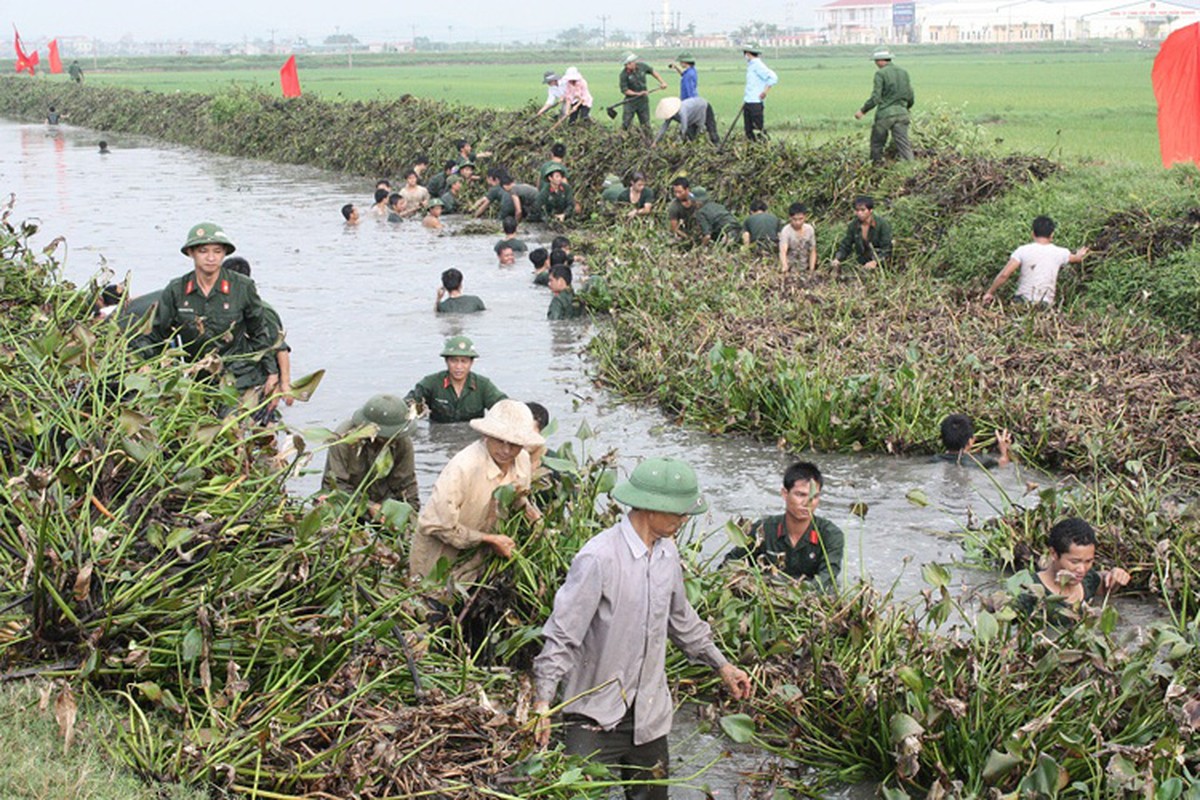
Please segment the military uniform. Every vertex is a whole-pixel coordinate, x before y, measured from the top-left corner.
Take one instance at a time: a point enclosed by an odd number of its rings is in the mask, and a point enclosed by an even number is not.
[[[538,205],[539,190],[530,184],[518,183],[513,185],[512,191],[506,191],[501,201],[500,215],[502,219],[506,217],[516,215],[516,206],[512,199],[515,194],[520,200],[524,219],[532,222],[541,221],[541,211]]]
[[[735,238],[740,230],[741,225],[733,214],[722,205],[714,201],[706,201],[695,212],[695,218],[703,235],[709,236],[715,240],[721,238]]]
[[[582,315],[582,309],[572,289],[568,288],[553,296],[547,314],[547,320],[556,320],[575,319]]]
[[[472,313],[487,310],[483,302],[479,297],[471,295],[460,295],[458,296],[448,297],[438,303],[437,310],[440,313]]]
[[[390,450],[391,469],[371,482],[364,493],[369,502],[380,503],[388,499],[404,500],[417,510],[420,506],[418,487],[416,478],[413,443],[407,434],[399,433],[388,439],[377,437],[337,443],[329,449],[322,481],[323,487],[330,491],[340,490],[353,495],[364,482],[372,479],[375,464],[386,449]],[[338,437],[343,438],[360,425],[351,420],[344,423],[335,430]]]
[[[686,229],[695,216],[696,209],[695,205],[685,206],[677,199],[672,199],[668,206],[667,212],[669,220],[677,221],[682,228]]]
[[[604,202],[613,203],[617,202],[622,193],[626,191],[626,187],[619,182],[617,182],[603,189],[601,193],[601,198]]]
[[[564,181],[569,181],[569,171],[561,161],[550,160],[543,163],[539,168],[539,175],[541,176],[538,187],[539,190],[548,185],[548,176],[550,171],[556,170],[561,171],[564,177]]]
[[[890,259],[892,247],[892,227],[886,219],[872,214],[872,220],[865,240],[862,234],[861,224],[857,218],[851,220],[835,254],[835,260],[843,261],[853,252],[859,265],[874,261],[881,265]]]
[[[884,147],[890,131],[900,159],[909,161],[914,157],[908,133],[909,127],[909,112],[915,100],[908,72],[889,61],[884,67],[877,69],[874,79],[872,95],[861,108],[863,115],[875,108],[875,115],[870,138],[871,160],[876,163],[882,162]]]
[[[539,192],[537,204],[543,214],[548,217],[560,214],[569,219],[574,213],[574,199],[572,187],[564,183],[558,191],[552,191],[548,185]]]
[[[469,372],[461,395],[455,393],[447,370],[425,376],[405,397],[409,402],[420,400],[430,409],[430,422],[441,423],[461,422],[483,417],[486,410],[499,401],[507,397],[488,378]]]
[[[432,177],[429,181],[426,187],[428,189],[430,196],[436,198],[441,196],[447,190],[447,183],[449,176],[443,172]]]
[[[222,268],[208,297],[200,290],[194,269],[174,280],[163,290],[151,330],[133,339],[132,346],[135,350],[149,350],[178,336],[189,357],[196,360],[211,352],[223,358],[240,391],[263,384],[269,374],[278,374],[271,330],[254,282],[241,274]],[[257,359],[235,358],[269,350],[266,356]]]
[[[779,234],[783,223],[779,218],[769,212],[764,211],[752,214],[743,221],[742,230],[750,234],[751,243],[767,242],[777,244],[779,239]]]
[[[620,75],[619,86],[621,94],[627,99],[623,106],[622,129],[628,129],[635,115],[642,126],[648,130],[650,116],[649,99],[646,95],[631,97],[626,95],[627,90],[638,92],[647,91],[647,85],[646,76],[652,72],[653,68],[644,62],[637,61],[632,71],[622,68]]]
[[[442,215],[459,213],[459,200],[453,191],[447,189],[440,197],[443,208]]]
[[[729,552],[724,561],[740,559],[750,556],[783,572],[792,577],[806,577],[815,579],[822,586],[829,587],[835,583],[840,572],[844,548],[844,535],[838,526],[825,518],[814,515],[808,531],[803,534],[795,546],[791,544],[785,524],[786,514],[765,517],[753,524],[749,533],[755,543],[752,549],[738,547]]]

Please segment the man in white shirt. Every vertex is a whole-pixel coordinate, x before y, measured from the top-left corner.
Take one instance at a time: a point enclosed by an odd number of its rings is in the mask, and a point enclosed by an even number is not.
[[[981,299],[988,304],[994,299],[995,292],[1020,268],[1019,284],[1014,297],[1014,302],[1053,304],[1055,299],[1057,275],[1062,266],[1069,264],[1080,264],[1089,251],[1088,247],[1082,247],[1072,254],[1069,249],[1053,244],[1053,236],[1056,225],[1050,217],[1040,216],[1033,220],[1033,241],[1017,248]]]

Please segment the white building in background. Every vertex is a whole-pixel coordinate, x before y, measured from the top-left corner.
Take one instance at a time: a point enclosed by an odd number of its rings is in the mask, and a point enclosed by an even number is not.
[[[817,9],[819,27],[832,44],[895,44],[909,42],[936,44],[973,43],[1024,43],[1112,38],[1121,39],[1160,39],[1176,29],[1200,21],[1200,7],[1170,0],[1137,0],[1130,2],[1115,0],[1014,0],[1007,2],[992,0],[916,0],[912,25],[896,25],[897,8],[914,4],[905,0],[835,0]]]

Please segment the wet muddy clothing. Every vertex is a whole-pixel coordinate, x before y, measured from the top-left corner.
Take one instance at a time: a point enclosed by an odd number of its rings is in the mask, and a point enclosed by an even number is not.
[[[739,547],[732,550],[725,556],[725,561],[741,559],[751,556],[764,565],[772,566],[790,576],[813,578],[820,586],[828,588],[835,585],[841,568],[844,548],[844,535],[839,527],[826,518],[814,515],[809,529],[793,547],[785,525],[786,516],[781,514],[764,518],[754,523],[749,532],[755,543],[752,549]]]
[[[486,310],[486,306],[479,297],[471,295],[460,295],[458,296],[448,297],[438,303],[437,312],[442,313],[450,313],[457,314],[478,312]]]
[[[709,236],[714,240],[723,238],[732,239],[737,237],[741,229],[741,224],[732,213],[721,204],[712,200],[704,202],[695,212],[695,218],[702,234]]]
[[[1068,264],[1072,255],[1070,249],[1047,242],[1029,242],[1017,248],[1010,256],[1010,260],[1019,262],[1020,267],[1016,296],[1028,302],[1053,305],[1056,295],[1057,276],[1062,267]]]
[[[882,265],[889,261],[892,248],[892,229],[888,220],[873,214],[867,237],[863,237],[861,224],[857,218],[851,220],[834,256],[837,261],[844,261],[852,252],[860,265],[875,261]]]
[[[402,202],[400,205],[400,212],[410,212],[415,213],[426,206],[431,198],[429,190],[425,187],[419,185],[412,188],[405,186],[398,191]]]
[[[759,243],[778,244],[780,232],[783,225],[782,221],[772,213],[764,211],[753,213],[742,222],[742,231],[750,234],[750,240],[752,244]]]
[[[447,190],[447,181],[450,176],[442,172],[433,176],[426,185],[426,187],[431,197],[440,197]]]
[[[811,253],[815,246],[815,230],[810,223],[805,222],[800,232],[796,231],[789,222],[784,225],[779,234],[780,242],[787,242],[787,261],[789,268],[795,267],[801,270],[809,269],[811,262]]]
[[[374,479],[363,494],[370,502],[381,503],[389,498],[408,502],[415,509],[421,508],[415,470],[413,442],[407,434],[401,433],[388,440],[380,438],[361,439],[353,442],[339,442],[329,448],[322,480],[323,489],[330,491],[342,491],[352,495],[367,481],[375,476],[375,462],[387,451],[392,464],[385,473]],[[345,421],[336,430],[337,438],[343,438],[358,427],[351,421]]]
[[[556,320],[575,319],[582,315],[582,308],[572,289],[568,288],[553,296],[547,312],[547,320]]]
[[[152,351],[177,336],[190,359],[197,360],[210,353],[218,354],[240,390],[262,385],[269,374],[278,374],[278,369],[273,350],[274,345],[262,302],[252,280],[238,273],[222,268],[208,297],[201,292],[194,269],[171,281],[162,292],[151,330],[135,338],[130,345],[137,351]],[[245,357],[265,351],[272,351],[261,357]]]
[[[1046,623],[1060,627],[1067,625],[1072,621],[1063,613],[1072,606],[1064,597],[1051,592],[1045,586],[1035,572],[1030,571],[1033,586],[1041,587],[1045,594],[1038,594],[1026,587],[1013,601],[1015,608],[1027,617],[1043,615]],[[1101,575],[1097,570],[1091,569],[1085,575],[1082,581],[1083,591],[1083,603],[1089,603],[1100,590],[1102,583]]]
[[[519,490],[528,491],[532,480],[529,453],[522,449],[505,474],[489,455],[484,440],[480,439],[461,450],[447,463],[434,484],[429,500],[420,513],[410,552],[410,575],[416,578],[426,577],[434,572],[441,558],[452,564],[467,550],[478,548],[473,555],[455,568],[452,573],[459,581],[472,582],[478,579],[492,550],[486,546],[480,547],[483,535],[495,532],[498,508],[493,492],[502,485],[512,485]]]
[[[457,195],[452,191],[448,189],[440,196],[443,206],[442,215],[459,213],[460,209],[460,203]]]
[[[641,208],[646,204],[653,204],[656,198],[653,190],[648,187],[644,187],[641,193],[637,204],[637,208]],[[623,203],[632,204],[631,191],[629,188],[625,188],[616,198],[616,202]]]
[[[947,452],[933,456],[931,461],[935,463],[952,463],[960,466],[975,467],[981,467],[987,469],[993,469],[999,467],[998,459],[986,454],[962,454],[955,452]]]
[[[606,202],[613,203],[617,201],[621,194],[628,189],[622,183],[616,183],[602,190],[601,195],[601,199]]]
[[[509,216],[516,217],[516,206],[512,199],[514,195],[519,198],[522,210],[522,218],[529,221],[539,221],[543,218],[538,202],[539,193],[537,188],[529,184],[523,183],[517,183],[512,186],[511,192],[507,190],[501,201],[500,215],[502,219]]]
[[[573,190],[569,185],[563,184],[558,191],[552,191],[548,185],[538,192],[537,204],[543,214],[547,217],[562,214],[566,220],[574,215],[574,199]]]
[[[497,389],[489,379],[473,372],[469,373],[461,395],[455,393],[447,369],[424,377],[405,397],[407,402],[421,401],[429,408],[431,422],[440,423],[462,422],[483,417],[486,410],[508,396]]]
[[[719,669],[729,662],[714,645],[709,625],[700,618],[687,599],[678,549],[673,539],[660,539],[648,550],[626,514],[620,522],[590,539],[574,558],[566,578],[556,594],[552,612],[543,629],[545,645],[533,664],[535,700],[552,704],[560,681],[563,699],[577,698],[565,706],[564,713],[584,715],[605,730],[614,729],[633,706],[633,745],[642,745],[669,733],[674,709],[665,672],[666,643],[669,638],[692,661]]]
[[[670,762],[668,737],[665,735],[639,745],[634,744],[635,710],[631,707],[617,725],[607,731],[590,718],[579,714],[563,714],[564,752],[568,755],[575,755],[609,766],[624,782],[646,781],[650,776],[667,776]],[[625,800],[669,800],[669,791],[666,785],[634,785],[626,787]]]

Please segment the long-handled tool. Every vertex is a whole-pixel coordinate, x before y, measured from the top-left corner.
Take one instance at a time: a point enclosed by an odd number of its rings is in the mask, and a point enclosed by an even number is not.
[[[739,109],[739,111],[717,148],[718,151],[722,151],[734,129],[743,116],[745,108],[744,103]]]
[[[637,95],[628,97],[621,101],[606,108],[606,113],[610,119],[615,119],[617,115],[617,109],[633,101],[649,95],[666,87],[657,87],[648,91],[646,95]]]

